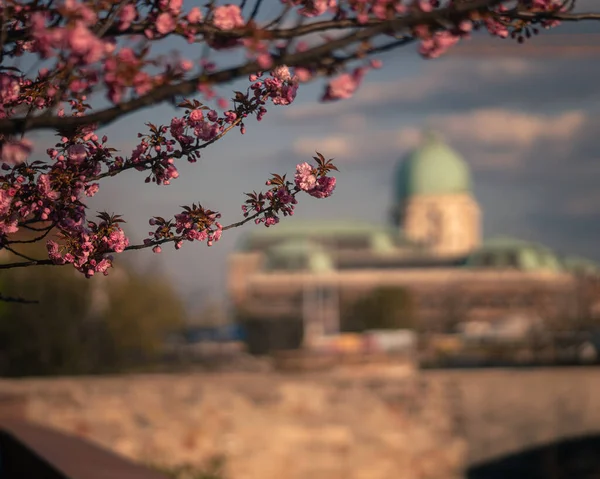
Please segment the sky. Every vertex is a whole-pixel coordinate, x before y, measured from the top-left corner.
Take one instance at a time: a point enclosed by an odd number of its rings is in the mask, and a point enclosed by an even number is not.
[[[338,186],[333,196],[325,201],[302,196],[294,216],[281,221],[304,219],[326,220],[345,218],[368,222],[387,222],[392,200],[392,175],[400,159],[418,144],[420,131],[433,127],[471,166],[475,193],[484,214],[484,236],[507,235],[541,242],[560,252],[581,255],[600,261],[600,61],[600,23],[587,22],[562,26],[532,39],[526,45],[482,36],[465,41],[442,59],[423,60],[412,45],[381,56],[385,68],[369,73],[364,84],[354,98],[332,104],[318,103],[323,87],[322,81],[301,86],[295,103],[289,106],[272,106],[262,122],[248,121],[246,135],[234,131],[205,151],[199,163],[178,165],[180,176],[167,187],[144,183],[145,174],[132,170],[102,183],[100,191],[90,205],[92,210],[104,210],[125,215],[127,232],[136,244],[148,235],[148,218],[158,215],[168,217],[179,212],[181,205],[197,202],[223,214],[223,225],[240,220],[244,192],[262,189],[269,173],[293,173],[296,163],[309,160],[316,150],[336,159]],[[204,244],[186,243],[179,252],[166,245],[159,256],[148,251],[126,253],[140,266],[152,265],[169,274],[188,305],[196,307],[208,300],[226,298],[227,257],[236,247],[242,235],[262,226],[249,225],[225,232],[221,241],[209,248]],[[114,145],[126,154],[135,145],[136,135],[146,121],[168,124],[176,111],[164,105],[133,114],[104,129]],[[584,9],[598,1],[581,2]],[[224,91],[230,91],[245,82],[238,82]]]

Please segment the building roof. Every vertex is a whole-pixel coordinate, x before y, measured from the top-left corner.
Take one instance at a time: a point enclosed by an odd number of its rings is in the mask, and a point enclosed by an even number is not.
[[[565,269],[571,272],[576,273],[592,274],[596,274],[600,273],[600,266],[596,263],[586,258],[575,256],[568,256],[562,259],[562,263]]]
[[[564,269],[562,264],[554,252],[544,245],[508,237],[498,237],[486,241],[483,245],[468,256],[465,263],[465,267],[480,268],[514,268],[527,271],[538,271],[542,270],[558,272]]]
[[[340,241],[350,243],[354,242],[362,248],[381,253],[385,253],[401,245],[412,246],[411,242],[402,238],[401,233],[398,229],[387,225],[365,223],[364,221],[305,221],[289,218],[276,225],[268,228],[259,226],[245,236],[239,246],[243,250],[263,249],[279,243],[294,240],[329,240],[335,242]]]
[[[408,197],[422,195],[441,195],[463,193],[469,193],[471,189],[471,177],[470,170],[464,159],[447,145],[438,137],[432,133],[428,133],[425,137],[423,144],[406,156],[400,163],[397,170],[395,180],[395,196],[398,201],[402,201]]]
[[[301,239],[294,239],[274,245],[266,250],[266,260],[265,269],[272,271],[282,270],[289,271],[310,271],[316,273],[331,271],[335,268],[333,261],[322,246],[309,240]]]

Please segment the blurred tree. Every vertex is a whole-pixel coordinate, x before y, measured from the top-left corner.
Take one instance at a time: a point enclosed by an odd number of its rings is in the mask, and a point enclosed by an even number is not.
[[[112,342],[113,360],[122,367],[157,361],[161,357],[163,342],[167,336],[180,330],[185,322],[185,312],[183,304],[170,284],[164,277],[157,275],[145,275],[129,271],[117,281],[107,281],[109,305],[103,316]]]
[[[347,303],[343,309],[342,318],[342,327],[344,331],[353,332],[358,332],[371,329],[416,329],[416,310],[412,296],[406,288],[383,287],[375,290],[366,296],[354,302]]]
[[[111,277],[82,278],[72,267],[4,270],[0,274],[0,285],[5,296],[24,297],[28,300],[37,300],[38,304],[25,304],[10,302],[0,302],[0,376],[61,375],[118,372],[133,366],[143,366],[160,359],[162,342],[169,332],[180,328],[184,320],[184,308],[168,281],[156,274],[144,275],[136,273],[133,268],[117,268]]]
[[[38,304],[4,303],[0,313],[0,374],[7,376],[65,374],[76,374],[84,371],[85,344],[81,341],[82,321],[86,314],[89,295],[89,283],[76,276],[76,271],[69,269],[43,269],[35,271],[24,269],[3,272],[1,279],[5,293],[9,296],[18,296],[26,292],[27,298],[38,300]]]

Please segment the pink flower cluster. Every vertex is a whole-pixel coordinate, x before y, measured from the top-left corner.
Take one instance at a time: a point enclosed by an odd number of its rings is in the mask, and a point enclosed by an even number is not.
[[[2,163],[13,165],[19,164],[25,161],[32,151],[32,145],[31,141],[24,139],[19,140],[17,139],[13,139],[7,140],[0,147],[0,156]]]
[[[444,30],[431,33],[428,28],[423,26],[415,28],[415,36],[421,38],[421,43],[419,49],[419,53],[426,58],[437,58],[444,54],[453,46],[458,43],[460,39],[468,37],[473,27],[471,21],[462,21],[457,27],[452,30]]]
[[[71,264],[88,278],[97,273],[108,274],[108,270],[112,265],[113,258],[109,253],[122,253],[129,245],[129,240],[117,223],[123,221],[116,217],[111,217],[106,214],[100,214],[101,221],[97,223],[89,221],[87,227],[81,226],[72,228],[68,233],[61,233],[62,245],[53,240],[47,240],[47,247],[49,258],[56,264]]]
[[[289,69],[286,65],[281,65],[273,70],[267,78],[260,80],[261,74],[250,76],[250,81],[254,81],[250,88],[255,91],[255,97],[265,97],[270,98],[275,105],[288,105],[292,103],[296,96],[299,84],[297,76],[291,74]],[[258,119],[262,118],[261,114]]]
[[[318,169],[305,162],[297,166],[295,177],[295,185],[301,190],[316,198],[325,198],[331,196],[336,186],[336,177],[318,176]]]
[[[94,11],[85,5],[70,0],[65,3],[66,8],[70,11],[74,20],[68,26],[55,26],[47,27],[46,24],[48,19],[45,13],[38,12],[31,14],[31,24],[34,47],[45,58],[53,56],[55,50],[64,50],[70,53],[69,61],[75,64],[82,64],[87,65],[97,62],[102,59],[104,55],[113,49],[114,45],[97,37],[89,28],[96,23],[97,17]]]
[[[122,48],[117,54],[108,58],[104,63],[104,80],[107,87],[107,96],[115,104],[120,102],[126,89],[131,86],[137,95],[143,95],[149,92],[153,87],[153,78],[146,72],[142,71],[145,61],[130,48]]]
[[[207,241],[207,245],[211,246],[222,237],[223,226],[217,221],[221,216],[220,214],[204,208],[199,204],[194,204],[190,207],[186,205],[180,214],[175,215],[175,221],[168,221],[161,217],[154,217],[149,220],[150,226],[156,226],[156,230],[148,233],[151,236],[143,241],[146,246],[150,246],[154,245],[153,251],[160,254],[161,250],[160,244],[169,241],[173,242],[176,249],[180,249],[185,241]]]
[[[242,211],[245,218],[254,220],[256,224],[264,223],[267,227],[277,224],[280,220],[278,215],[289,216],[294,215],[294,208],[297,203],[296,196],[301,190],[316,198],[323,198],[331,196],[335,188],[336,181],[335,177],[327,176],[330,171],[337,169],[330,160],[326,160],[321,154],[317,153],[318,157],[314,157],[317,163],[317,167],[312,167],[308,162],[297,165],[294,183],[286,180],[286,176],[274,175],[265,184],[272,187],[265,193],[247,193],[248,198],[242,206]]]
[[[242,27],[246,24],[242,16],[240,8],[238,5],[228,4],[215,8],[212,21],[212,22],[215,27],[221,30],[231,30]]]
[[[293,216],[296,203],[295,193],[290,189],[293,184],[285,181],[285,177],[280,177],[274,174],[274,178],[265,184],[274,187],[265,193],[256,193],[246,194],[248,198],[242,208],[243,215],[246,219],[252,214],[255,224],[264,223],[266,227],[272,226],[279,223],[280,220],[279,215],[288,216]]]
[[[345,73],[330,81],[327,86],[324,94],[321,101],[332,101],[351,98],[360,85],[368,68],[366,67],[356,67],[352,73]]]
[[[338,0],[282,0],[282,3],[301,7],[298,11],[299,14],[306,17],[315,17],[320,16],[328,12],[335,12],[338,5]]]

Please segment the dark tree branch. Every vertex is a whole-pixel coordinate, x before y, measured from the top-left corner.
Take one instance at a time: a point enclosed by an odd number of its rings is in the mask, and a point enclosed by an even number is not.
[[[42,231],[46,230],[43,234],[35,238],[28,240],[20,240],[8,241],[9,246],[10,245],[15,244],[29,244],[34,243],[40,241],[46,237],[54,227],[55,226],[54,224],[46,228],[42,229],[41,230]],[[36,230],[40,231],[40,229]]]
[[[219,84],[226,83],[262,69],[257,62],[249,62],[243,65],[200,76],[174,84],[166,85],[156,88],[147,94],[98,112],[78,117],[49,117],[17,118],[0,120],[0,133],[7,134],[21,133],[29,130],[52,129],[60,127],[62,131],[69,131],[88,124],[106,125],[121,117],[139,110],[165,101],[178,95],[189,95],[196,92],[198,84]],[[366,40],[383,33],[394,32],[424,24],[428,25],[438,30],[440,20],[457,23],[477,11],[486,10],[491,6],[501,3],[506,0],[478,0],[466,5],[459,5],[427,13],[418,13],[386,21],[382,21],[371,27],[359,30],[336,40],[330,41],[308,50],[282,56],[274,60],[274,66],[283,65],[294,66],[303,65],[359,41]]]
[[[41,259],[39,260],[33,259],[30,261],[19,262],[13,263],[4,263],[0,264],[0,269],[8,269],[33,266],[52,265],[56,264],[49,259]]]
[[[557,20],[565,22],[577,22],[587,20],[600,20],[600,13],[584,13],[550,12],[527,12],[516,10],[502,13],[502,16],[517,19],[529,21],[544,20]]]
[[[254,7],[251,13],[250,18],[252,20],[254,20],[258,14],[259,11],[262,4],[263,0],[256,0]]]
[[[35,259],[28,256],[17,251],[9,246],[5,244],[2,247],[17,256],[27,260],[30,261],[36,261]]]
[[[27,304],[39,304],[39,301],[35,300],[28,300],[23,298],[17,297],[6,296],[1,293],[0,294],[0,302],[14,303]]]

